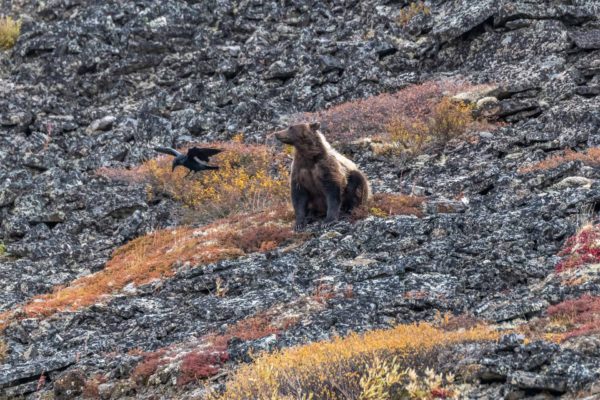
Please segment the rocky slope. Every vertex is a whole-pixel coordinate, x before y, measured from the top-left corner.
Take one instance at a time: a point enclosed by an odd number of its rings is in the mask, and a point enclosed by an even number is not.
[[[198,268],[183,268],[172,278],[125,291],[107,303],[41,320],[26,319],[10,324],[3,334],[10,351],[0,369],[0,387],[4,396],[34,398],[43,392],[69,398],[55,382],[100,372],[110,377],[102,396],[177,397],[200,395],[197,388],[175,388],[168,374],[158,386],[137,390],[124,382],[140,357],[126,352],[133,349],[153,350],[187,342],[263,310],[281,307],[300,321],[282,334],[232,347],[231,362],[245,361],[248,348],[275,348],[327,338],[332,334],[393,326],[397,323],[432,319],[437,312],[469,313],[478,318],[504,324],[541,315],[548,305],[582,293],[600,294],[600,277],[592,275],[585,285],[565,286],[552,272],[564,240],[576,231],[584,207],[596,212],[600,201],[600,171],[576,161],[551,170],[519,174],[518,169],[564,148],[579,150],[600,145],[600,6],[595,0],[549,1],[538,0],[430,1],[431,14],[416,17],[404,29],[395,20],[405,1],[170,1],[138,0],[129,2],[76,0],[36,2],[2,0],[0,14],[20,15],[25,21],[16,48],[0,54],[0,236],[11,256],[0,258],[0,311],[11,309],[35,295],[102,268],[112,251],[119,245],[151,230],[177,224],[177,206],[169,199],[148,200],[143,186],[109,181],[94,173],[101,166],[133,166],[152,156],[153,145],[178,146],[192,141],[224,139],[243,131],[248,140],[261,141],[296,112],[319,110],[345,101],[399,89],[411,83],[448,77],[498,85],[499,109],[495,112],[507,124],[492,132],[478,132],[475,142],[453,142],[440,154],[422,156],[404,165],[378,156],[360,146],[349,149],[373,182],[374,191],[416,191],[430,196],[425,217],[370,218],[354,224],[345,221],[327,229],[313,228],[314,237],[303,245]],[[498,345],[477,349],[468,354],[484,368],[472,398],[519,398],[544,392],[569,396],[599,381],[600,345],[563,347],[545,342],[524,343],[517,336],[507,336]],[[325,305],[307,300],[325,283],[335,294]],[[214,296],[218,277],[227,284],[227,296]],[[352,296],[342,294],[351,286]]]

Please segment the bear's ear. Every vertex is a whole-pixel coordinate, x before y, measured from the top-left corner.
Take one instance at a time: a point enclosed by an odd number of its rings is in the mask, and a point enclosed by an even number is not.
[[[314,122],[309,125],[309,126],[312,131],[315,131],[320,130],[320,122]]]

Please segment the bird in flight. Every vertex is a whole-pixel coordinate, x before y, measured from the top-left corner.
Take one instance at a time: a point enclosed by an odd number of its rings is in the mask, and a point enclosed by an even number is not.
[[[193,148],[188,149],[187,154],[183,154],[172,148],[164,147],[154,147],[155,151],[175,156],[172,165],[172,172],[178,166],[183,166],[189,169],[189,171],[186,177],[191,173],[206,170],[216,170],[220,167],[208,165],[210,157],[223,151],[221,149],[205,148],[191,147]]]

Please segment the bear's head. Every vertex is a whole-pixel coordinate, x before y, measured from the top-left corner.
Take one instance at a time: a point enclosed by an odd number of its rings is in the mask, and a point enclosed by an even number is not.
[[[327,145],[324,137],[319,131],[320,127],[320,123],[304,123],[290,126],[286,129],[274,133],[276,138],[283,143],[294,146],[296,150],[302,153],[312,153],[324,151]]]

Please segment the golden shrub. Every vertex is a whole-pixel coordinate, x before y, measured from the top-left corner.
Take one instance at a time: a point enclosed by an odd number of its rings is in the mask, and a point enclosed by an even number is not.
[[[223,152],[213,158],[213,164],[219,166],[219,170],[204,171],[186,178],[188,171],[184,168],[178,168],[172,172],[171,167],[172,157],[165,156],[150,160],[140,168],[140,173],[148,175],[152,192],[157,193],[165,193],[195,210],[200,218],[205,221],[241,212],[254,212],[266,209],[287,201],[289,197],[289,176],[288,157],[264,145],[244,144],[237,139],[231,142],[211,144],[211,147],[223,148]]]
[[[412,20],[414,18],[418,15],[422,14],[423,15],[431,15],[431,9],[422,1],[417,1],[412,3],[407,7],[403,8],[400,12],[397,18],[398,24],[405,28]]]
[[[351,334],[346,337],[294,347],[259,356],[252,364],[241,366],[226,384],[225,392],[218,398],[232,400],[286,398],[343,399],[369,399],[386,393],[391,396],[397,390],[408,393],[408,397],[390,397],[395,398],[425,398],[422,392],[429,388],[431,397],[432,389],[443,390],[448,396],[452,391],[442,386],[452,383],[452,376],[443,377],[426,370],[424,377],[406,369],[432,357],[431,351],[459,343],[496,340],[499,334],[482,325],[457,331],[446,331],[426,323],[401,325],[389,330],[377,330],[363,334]],[[397,382],[402,382],[401,388],[396,386]]]
[[[10,17],[6,16],[4,17],[0,17],[0,49],[6,50],[12,48],[15,44],[20,33],[22,21],[20,19],[16,20]]]
[[[6,343],[2,340],[0,338],[0,362],[1,362],[6,358],[8,351],[8,347]]]
[[[443,145],[452,139],[463,135],[475,122],[473,115],[473,106],[465,103],[454,101],[446,96],[433,106],[430,115],[424,115],[410,119],[402,118],[397,118],[391,121],[386,127],[392,146],[387,147],[384,152],[400,153],[410,155],[422,154],[429,145]]]

